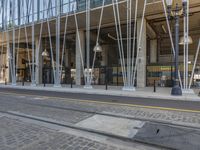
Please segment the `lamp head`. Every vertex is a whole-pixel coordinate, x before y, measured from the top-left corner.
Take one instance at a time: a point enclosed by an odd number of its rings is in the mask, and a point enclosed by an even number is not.
[[[7,58],[9,60],[13,59],[12,58],[12,55],[10,53]]]
[[[165,0],[168,7],[172,6],[173,2],[173,0]]]
[[[49,57],[49,54],[46,49],[42,52],[42,56],[45,57]]]
[[[95,52],[102,52],[102,47],[98,44],[100,43],[97,43],[93,50]]]
[[[189,1],[187,0],[182,0],[182,3],[187,3]]]
[[[193,43],[193,40],[191,36],[188,36],[188,38],[184,38],[184,37],[183,35],[180,39],[179,45],[184,45],[184,43],[188,44],[186,43],[191,44]]]

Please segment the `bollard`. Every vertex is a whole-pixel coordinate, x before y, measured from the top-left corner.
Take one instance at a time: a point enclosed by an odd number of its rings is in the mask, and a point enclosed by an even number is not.
[[[154,79],[154,94],[156,91],[156,81]]]
[[[43,86],[46,87],[46,72],[44,70],[44,75],[43,78],[44,76]]]
[[[46,87],[46,84],[44,80],[44,85],[42,86]]]
[[[44,87],[46,87],[45,79],[44,77],[43,86]]]
[[[108,70],[106,66],[105,68],[105,72],[106,70],[105,75],[105,83],[106,87],[105,87],[107,91],[108,89]]]
[[[7,85],[7,79],[5,77],[5,85]]]
[[[73,88],[73,79],[71,77],[71,88]]]
[[[24,78],[22,81],[22,86],[24,86]]]
[[[106,90],[108,90],[108,81],[107,76],[105,81],[106,83]]]

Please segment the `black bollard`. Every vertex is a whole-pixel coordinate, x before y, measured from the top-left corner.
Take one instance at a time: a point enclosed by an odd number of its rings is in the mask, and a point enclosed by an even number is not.
[[[24,86],[24,78],[22,81],[22,86]]]
[[[44,88],[46,86],[45,79],[44,77],[43,86]]]
[[[109,68],[105,67],[105,84],[106,88],[105,86],[106,90],[108,90],[108,69]]]
[[[5,77],[5,85],[7,85],[7,79]]]
[[[73,79],[71,77],[71,88],[73,88]]]
[[[154,79],[154,92],[156,92],[156,81]]]
[[[43,78],[44,76],[43,86],[46,87],[46,71],[44,69],[44,75]]]

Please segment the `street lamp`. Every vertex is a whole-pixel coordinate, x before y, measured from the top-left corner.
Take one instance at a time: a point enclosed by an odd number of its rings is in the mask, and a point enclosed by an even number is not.
[[[166,0],[167,7],[171,7],[173,3],[173,0]]]
[[[193,40],[191,36],[186,37],[182,36],[180,39],[179,45],[184,45],[184,43],[192,44],[193,42]]]
[[[169,20],[173,18],[175,21],[175,77],[174,81],[175,79],[174,85],[171,91],[171,95],[180,96],[182,95],[182,90],[179,84],[178,68],[179,64],[179,22],[181,13],[180,13],[181,11],[179,10],[181,10],[178,5],[178,3],[177,3],[174,11],[172,11],[172,8],[173,0],[166,0],[167,8],[168,18]],[[187,0],[182,0],[183,5],[183,7],[186,2],[187,4]],[[185,9],[185,7],[182,8]],[[185,11],[184,9],[183,11]],[[173,12],[175,13],[172,13]],[[174,15],[171,15],[172,14]]]
[[[94,48],[93,51],[96,52],[102,52],[102,48],[99,43],[97,43]]]
[[[42,57],[49,57],[49,54],[46,49],[42,52]]]
[[[49,54],[46,49],[42,52],[42,54],[43,68],[43,83],[45,87],[46,81],[46,72],[44,66],[44,58],[49,57]]]

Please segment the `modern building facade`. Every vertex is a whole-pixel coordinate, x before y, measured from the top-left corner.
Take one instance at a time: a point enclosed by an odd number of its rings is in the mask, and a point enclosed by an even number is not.
[[[0,0],[0,26],[1,30],[0,35],[0,78],[1,82],[9,82],[14,85],[20,82],[30,82],[33,87],[44,82],[58,87],[62,84],[69,84],[73,81],[77,85],[85,85],[89,88],[94,84],[101,85],[107,83],[111,85],[122,85],[125,90],[134,90],[135,86],[139,87],[152,86],[156,80],[159,85],[164,77],[165,82],[164,86],[172,86],[174,77],[174,55],[172,46],[174,42],[174,19],[168,20],[165,13],[167,13],[166,0],[66,0]],[[190,77],[192,80],[192,84],[200,80],[200,60],[198,52],[198,48],[200,33],[200,2],[197,0],[189,0],[189,34],[192,38],[193,42],[189,45],[188,54],[184,46],[180,45],[179,62],[180,82],[184,88],[185,86],[189,87]],[[180,36],[184,36],[184,16],[180,14]],[[174,0],[174,4],[177,3],[182,9],[182,0]],[[172,36],[172,41],[170,41],[170,32]]]

